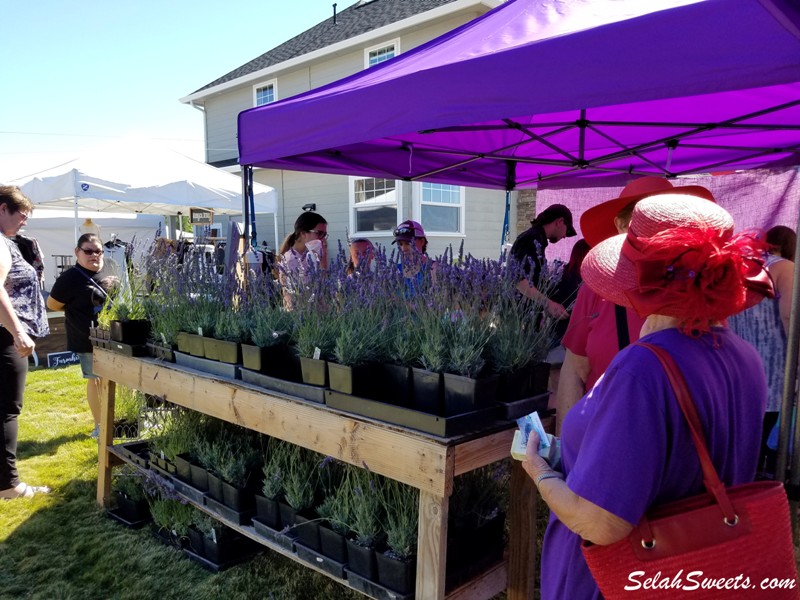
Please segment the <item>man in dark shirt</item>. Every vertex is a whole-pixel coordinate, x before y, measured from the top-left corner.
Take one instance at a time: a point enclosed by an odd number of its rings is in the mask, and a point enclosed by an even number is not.
[[[510,251],[510,257],[523,265],[526,275],[518,284],[517,289],[523,295],[534,300],[544,300],[545,309],[550,316],[560,319],[568,317],[568,312],[562,305],[545,297],[539,290],[541,283],[540,279],[546,262],[544,253],[548,243],[555,243],[566,237],[571,237],[576,235],[571,211],[565,206],[560,204],[554,204],[542,211],[531,223],[531,227],[517,237]]]

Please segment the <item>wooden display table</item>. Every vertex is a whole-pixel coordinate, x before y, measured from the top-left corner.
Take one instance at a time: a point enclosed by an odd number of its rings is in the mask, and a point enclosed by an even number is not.
[[[330,408],[259,389],[239,381],[217,379],[213,376],[151,359],[128,357],[99,348],[94,348],[94,372],[102,377],[100,442],[97,502],[107,506],[111,490],[111,470],[120,460],[107,450],[112,443],[116,383],[150,394],[162,396],[167,401],[313,450],[359,467],[367,464],[370,470],[419,489],[419,529],[416,596],[418,600],[445,599],[445,569],[449,497],[453,489],[453,477],[508,457],[513,435],[513,427],[487,433],[453,438],[440,438],[342,412]],[[535,562],[533,543],[535,539],[535,488],[516,461],[512,461],[511,502],[509,510],[510,538],[507,562],[449,593],[447,599],[489,599],[507,588],[509,600],[527,600],[533,597]]]

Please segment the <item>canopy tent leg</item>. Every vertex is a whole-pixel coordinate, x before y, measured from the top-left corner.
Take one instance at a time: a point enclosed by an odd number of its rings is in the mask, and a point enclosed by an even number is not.
[[[783,395],[780,412],[779,443],[776,464],[776,476],[785,481],[790,446],[788,441],[793,438],[792,457],[788,478],[787,494],[789,498],[794,541],[797,545],[799,536],[797,515],[800,485],[800,429],[797,425],[797,415],[796,406],[797,392],[796,387],[800,341],[800,249],[800,245],[795,249],[794,264],[794,277],[789,327],[787,335],[787,353],[785,367]],[[800,230],[800,217],[798,217],[798,230]]]

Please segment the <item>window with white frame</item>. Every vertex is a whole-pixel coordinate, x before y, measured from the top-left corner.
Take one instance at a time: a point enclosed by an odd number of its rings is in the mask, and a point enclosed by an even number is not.
[[[260,106],[271,103],[277,100],[277,83],[275,79],[253,86],[254,106]]]
[[[426,182],[422,182],[415,185],[415,196],[418,214],[420,222],[427,233],[444,234],[464,234],[465,187],[452,185]]]
[[[399,182],[391,179],[351,177],[350,182],[351,225],[354,234],[391,233],[398,223],[398,216],[400,208]]]
[[[389,42],[369,48],[365,49],[365,68],[368,68],[390,59],[400,53],[400,48],[399,39],[396,39]]]

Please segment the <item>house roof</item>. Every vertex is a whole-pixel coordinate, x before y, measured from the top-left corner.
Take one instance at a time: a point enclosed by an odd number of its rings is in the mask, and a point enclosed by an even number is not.
[[[331,16],[313,27],[193,92],[193,94],[262,70],[289,60],[379,28],[456,1],[457,0],[360,0],[336,14],[336,25]]]

